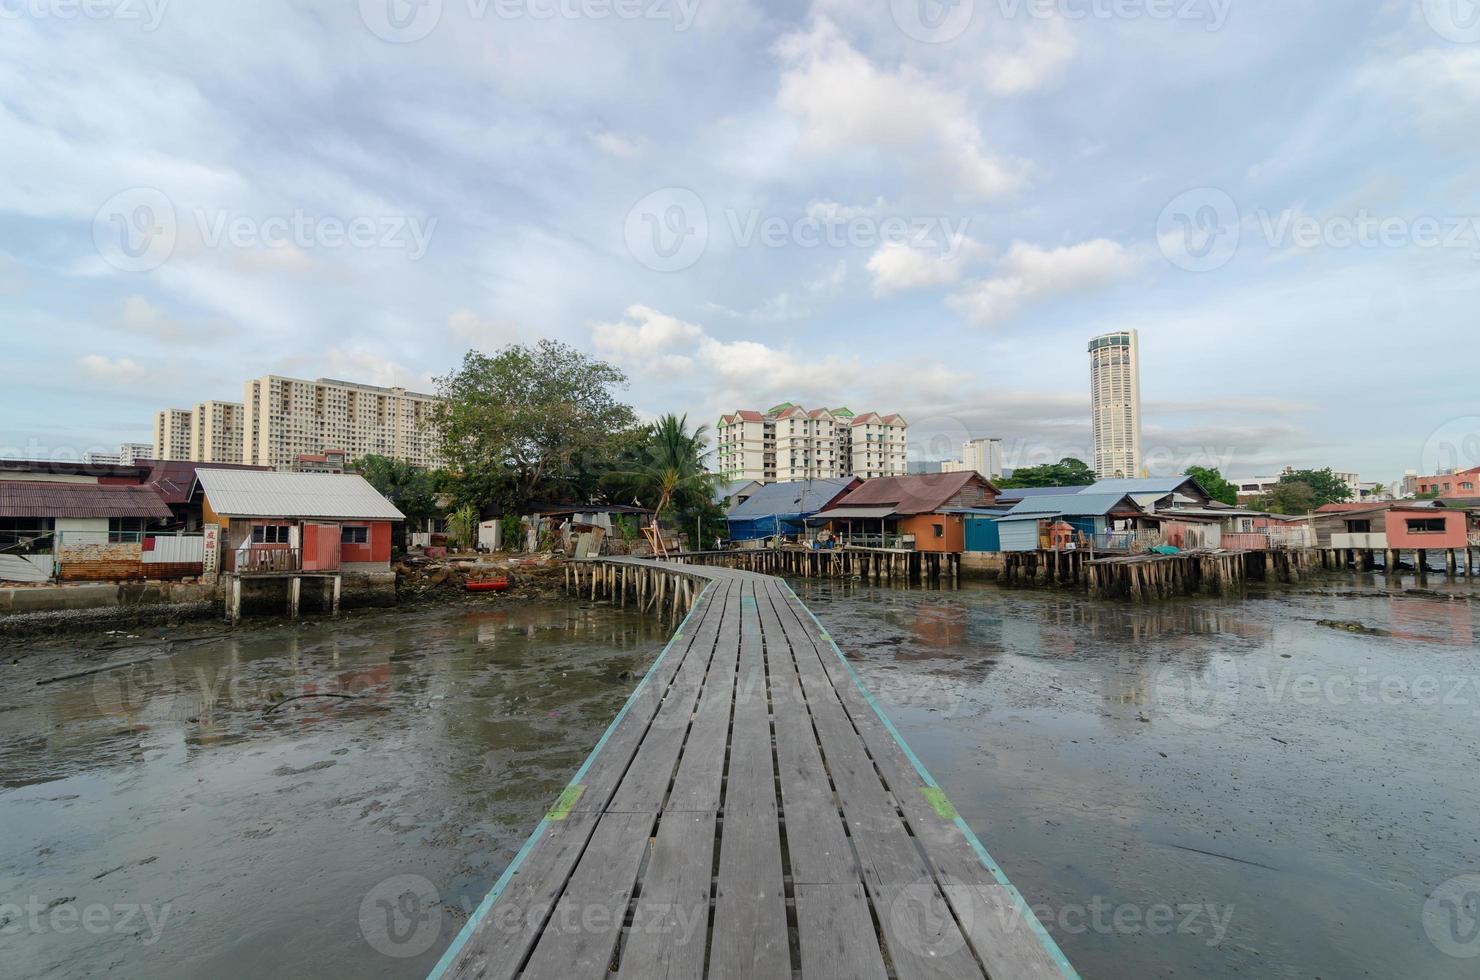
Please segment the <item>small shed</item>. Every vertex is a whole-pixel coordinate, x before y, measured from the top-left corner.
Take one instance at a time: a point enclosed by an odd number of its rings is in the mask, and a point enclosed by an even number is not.
[[[875,541],[871,534],[874,528],[880,529],[877,540],[884,545],[935,553],[959,553],[965,551],[965,521],[962,511],[994,505],[998,491],[984,478],[973,471],[947,474],[928,474],[875,478],[866,481],[816,518],[848,528],[850,540]]]
[[[237,574],[295,572],[372,571],[390,568],[392,525],[406,517],[361,476],[345,474],[316,474],[200,468],[196,473],[204,493],[203,516],[206,523],[222,525],[227,552],[221,567]]]
[[[143,552],[146,528],[171,516],[170,509],[153,489],[137,485],[9,480],[0,480],[0,551],[6,556],[0,564],[0,578],[17,581],[44,581],[55,573],[64,580],[124,580],[144,577]]]
[[[858,477],[821,479],[771,484],[758,487],[741,503],[732,508],[728,516],[729,538],[738,542],[760,540],[777,535],[796,535],[805,533],[806,522],[819,512],[827,509],[848,493],[863,483]]]
[[[1145,510],[1128,494],[1083,492],[1071,494],[1032,496],[1015,505],[1007,516],[999,519],[1001,550],[1008,552],[1032,551],[1054,547],[1056,541],[1079,547],[1108,543],[1104,540],[1116,526],[1133,526],[1147,516]],[[1056,537],[1050,532],[1054,525],[1066,526],[1067,532]]]

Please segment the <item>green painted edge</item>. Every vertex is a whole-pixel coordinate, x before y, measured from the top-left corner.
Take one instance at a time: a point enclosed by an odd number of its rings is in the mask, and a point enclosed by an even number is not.
[[[506,868],[455,937],[428,975],[428,980],[441,980],[446,974],[528,856],[553,823],[547,816],[536,826],[512,861]],[[577,771],[567,789],[578,784],[584,777],[601,751],[672,649],[702,603],[696,600],[680,623],[677,632],[667,643]],[[703,599],[715,585],[713,579],[705,585],[698,598]]]
[[[584,784],[571,784],[564,789],[556,803],[546,815],[546,819],[554,821],[562,821],[574,807],[584,793],[585,788]]]
[[[957,811],[943,790],[938,787],[921,787],[921,792],[936,814],[946,821],[954,821],[959,815]]]
[[[964,835],[980,861],[1012,898],[1015,910],[1039,940],[1045,951],[1060,969],[1067,980],[1081,980],[1080,976],[1024,898],[1008,878],[1005,872],[991,856],[965,819],[958,814],[952,821]],[[789,583],[782,579],[780,583],[817,627],[819,633],[828,643],[861,694],[928,788],[938,788],[938,784],[905,740],[816,615],[796,594]]]

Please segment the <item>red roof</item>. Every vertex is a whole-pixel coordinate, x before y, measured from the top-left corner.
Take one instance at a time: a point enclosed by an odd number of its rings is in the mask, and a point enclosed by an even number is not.
[[[741,410],[735,414],[743,421],[764,421],[764,415],[758,411],[746,410]]]
[[[159,493],[146,486],[60,483],[56,482],[0,481],[0,517],[21,518],[103,518],[122,517],[169,518],[172,512]]]
[[[974,507],[995,502],[997,490],[974,471],[958,473],[885,477],[868,480],[833,506],[840,507],[869,507],[892,506],[896,514],[907,515],[933,513],[948,507]]]
[[[265,470],[270,468],[241,464],[206,463],[191,461],[151,461],[152,469],[145,482],[169,505],[181,505],[190,501],[196,482],[196,472],[197,468]]]
[[[1340,513],[1384,509],[1380,503],[1357,503],[1331,503],[1323,505],[1317,508],[1315,513]]]

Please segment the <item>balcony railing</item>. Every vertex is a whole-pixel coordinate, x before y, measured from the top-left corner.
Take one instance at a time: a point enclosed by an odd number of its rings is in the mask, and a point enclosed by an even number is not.
[[[302,571],[302,554],[299,548],[276,548],[258,549],[246,549],[235,552],[235,572],[240,575],[269,574]]]

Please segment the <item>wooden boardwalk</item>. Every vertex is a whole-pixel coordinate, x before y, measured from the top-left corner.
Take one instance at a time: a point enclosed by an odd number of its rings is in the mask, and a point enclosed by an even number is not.
[[[1060,978],[1077,976],[1011,884],[875,704],[826,632],[781,579],[745,571],[619,560],[627,573],[686,575],[703,590],[675,635],[580,770],[434,969],[433,978],[736,978]]]

